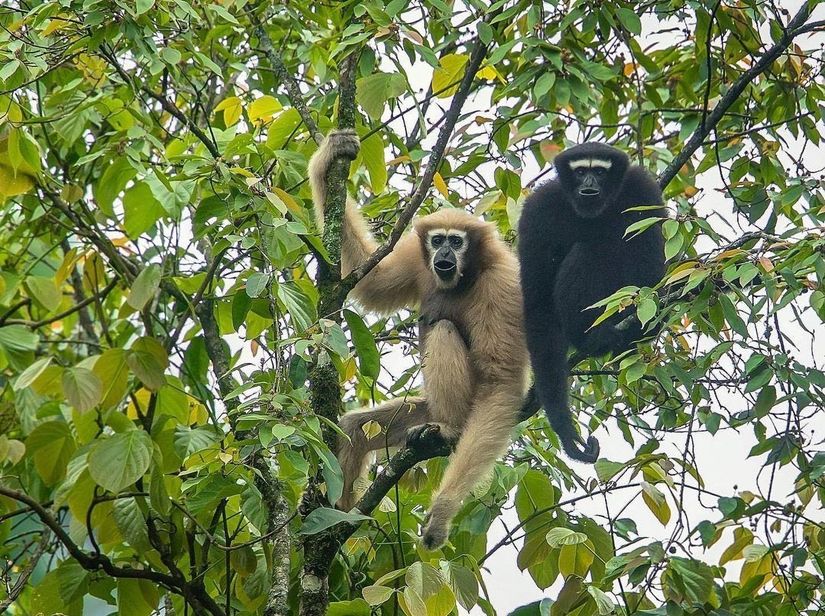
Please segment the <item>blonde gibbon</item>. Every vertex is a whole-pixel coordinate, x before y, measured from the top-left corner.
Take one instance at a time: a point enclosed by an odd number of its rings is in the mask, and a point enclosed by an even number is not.
[[[455,449],[434,499],[422,532],[423,546],[435,550],[447,541],[452,520],[474,487],[489,475],[496,460],[506,452],[526,388],[528,365],[517,260],[492,226],[459,209],[446,209],[414,220],[414,231],[403,236],[392,251],[355,286],[350,296],[366,310],[387,314],[406,308],[419,307],[423,384],[421,397],[402,397],[370,408],[347,412],[338,425],[349,438],[340,438],[337,454],[344,476],[344,493],[336,506],[348,511],[355,503],[354,482],[364,472],[369,452],[400,445],[426,431],[439,431],[443,437],[455,443]],[[354,159],[359,150],[359,139],[353,131],[332,131],[309,162],[309,175],[319,230],[323,227],[327,169],[335,158]],[[347,204],[342,229],[341,276],[345,276],[365,261],[377,246],[356,204],[350,199]],[[381,426],[382,434],[369,439],[362,427],[371,420]]]

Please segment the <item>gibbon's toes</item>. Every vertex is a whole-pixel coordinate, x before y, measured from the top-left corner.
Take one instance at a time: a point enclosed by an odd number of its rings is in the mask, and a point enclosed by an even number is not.
[[[406,445],[413,445],[422,440],[426,440],[441,433],[441,426],[437,424],[424,424],[410,428],[407,432]]]
[[[337,130],[329,134],[330,145],[333,149],[334,156],[351,160],[356,158],[360,149],[360,141],[354,130],[348,129]]]
[[[421,542],[424,548],[429,551],[435,551],[447,543],[449,528],[442,526],[434,526],[430,520],[425,526],[422,532]]]

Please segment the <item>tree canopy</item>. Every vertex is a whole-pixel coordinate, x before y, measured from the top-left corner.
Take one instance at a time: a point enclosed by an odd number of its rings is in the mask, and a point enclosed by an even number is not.
[[[495,615],[485,563],[503,546],[516,545],[511,572],[526,571],[547,597],[513,614],[810,615],[823,611],[825,460],[821,437],[825,387],[821,323],[825,316],[825,255],[822,133],[825,98],[822,2],[533,0],[252,2],[241,0],[9,0],[0,7],[0,300],[0,607],[12,614],[296,614],[445,616],[465,609]],[[520,423],[507,456],[458,516],[446,548],[425,553],[416,537],[450,449],[438,439],[395,453],[378,467],[356,513],[331,508],[343,485],[334,453],[335,421],[344,409],[382,401],[420,387],[414,312],[376,319],[346,301],[347,291],[388,253],[416,214],[458,206],[492,221],[510,243],[524,197],[549,174],[558,151],[586,139],[619,146],[658,177],[672,215],[663,224],[669,270],[656,288],[624,288],[600,304],[608,316],[635,305],[642,322],[663,325],[657,338],[617,358],[585,360],[573,369],[573,408],[585,432],[625,444],[628,456],[587,467],[567,464],[543,414]],[[316,230],[306,178],[307,160],[332,127],[354,127],[362,141],[359,158],[332,169],[324,234]],[[363,267],[340,279],[341,215],[347,192],[356,196],[383,245]],[[760,470],[759,481],[722,493],[707,486],[721,472],[713,445],[732,432],[756,442],[742,457]],[[486,534],[505,510],[518,520],[496,544]],[[651,518],[644,522],[624,513],[632,503],[644,505]]]

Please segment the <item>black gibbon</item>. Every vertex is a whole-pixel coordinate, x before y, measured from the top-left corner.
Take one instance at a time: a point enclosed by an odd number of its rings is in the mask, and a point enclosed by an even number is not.
[[[663,205],[662,193],[653,177],[639,166],[630,166],[628,157],[618,149],[599,143],[587,143],[564,150],[555,159],[557,177],[538,188],[525,202],[519,225],[519,255],[524,303],[526,333],[535,382],[528,395],[527,407],[538,398],[570,458],[585,462],[595,462],[599,452],[599,443],[592,435],[585,445],[573,427],[568,404],[568,348],[575,347],[579,357],[623,352],[644,335],[640,322],[628,310],[617,313],[591,329],[602,309],[586,309],[626,285],[653,286],[661,280],[665,270],[663,237],[659,223],[630,238],[623,237],[629,225],[644,218],[667,215],[664,208],[644,211],[624,211],[635,206]]]
[[[355,503],[354,482],[363,473],[369,452],[399,445],[426,430],[440,431],[443,437],[456,443],[452,458],[434,498],[421,536],[424,547],[435,550],[446,542],[451,522],[475,486],[490,473],[496,459],[506,452],[526,389],[528,365],[517,260],[506,244],[498,237],[494,226],[458,209],[446,209],[419,218],[413,223],[414,231],[403,236],[391,252],[354,287],[351,296],[365,309],[384,314],[418,306],[423,316],[421,321],[423,390],[421,396],[398,398],[370,408],[347,412],[338,424],[349,439],[340,438],[337,455],[344,474],[344,492],[336,506],[348,511]],[[328,167],[336,157],[354,159],[359,147],[358,137],[351,131],[333,131],[310,160],[309,171],[317,224],[322,229]],[[341,275],[345,276],[367,259],[377,246],[355,202],[348,200],[342,230]],[[382,427],[381,435],[368,439],[362,426],[372,420]]]

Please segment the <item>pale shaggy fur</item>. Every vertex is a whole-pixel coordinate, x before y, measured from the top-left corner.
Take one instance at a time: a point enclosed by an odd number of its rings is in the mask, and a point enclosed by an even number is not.
[[[396,399],[375,407],[346,413],[339,424],[351,440],[340,439],[338,455],[345,477],[344,493],[337,506],[347,510],[355,503],[354,482],[364,470],[368,452],[402,444],[408,433],[428,423],[451,439],[457,439],[455,451],[436,494],[422,536],[425,547],[433,550],[446,542],[452,520],[474,487],[489,475],[496,460],[506,452],[524,395],[528,368],[517,260],[491,225],[457,209],[446,209],[415,220],[414,231],[403,236],[390,253],[354,287],[352,295],[363,308],[384,314],[433,302],[450,316],[440,315],[426,335],[422,365],[423,396]],[[422,240],[432,229],[449,229],[465,232],[470,244],[464,256],[477,259],[473,285],[456,293],[439,287]],[[359,147],[356,135],[348,131],[335,131],[326,139],[309,163],[309,175],[318,226],[323,226],[327,171],[335,157],[354,158]],[[342,277],[358,267],[377,247],[356,204],[348,200],[342,232]],[[375,421],[382,427],[382,435],[368,440],[361,427],[369,421]],[[459,271],[466,271],[469,263],[459,263]]]

